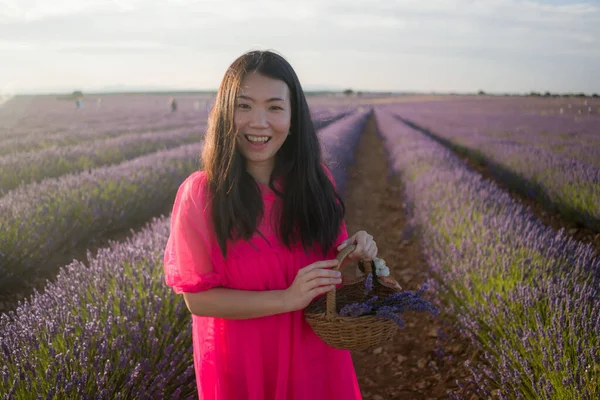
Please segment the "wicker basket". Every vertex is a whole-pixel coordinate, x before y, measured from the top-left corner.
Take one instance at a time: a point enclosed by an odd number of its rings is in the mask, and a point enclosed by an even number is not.
[[[401,290],[400,286],[392,277],[376,277],[373,261],[361,265],[364,269],[365,275],[352,281],[343,281],[340,288],[334,289],[323,296],[314,299],[304,311],[305,319],[319,337],[326,343],[332,347],[347,350],[359,350],[375,346],[382,342],[392,339],[398,329],[398,325],[393,321],[372,315],[368,315],[357,317],[343,317],[338,314],[339,310],[347,304],[364,301],[373,296],[377,296],[381,299]],[[356,246],[352,245],[345,247],[337,256],[338,264],[334,269],[338,271],[345,257],[354,250]],[[364,285],[367,275],[373,271],[373,290],[365,296]]]

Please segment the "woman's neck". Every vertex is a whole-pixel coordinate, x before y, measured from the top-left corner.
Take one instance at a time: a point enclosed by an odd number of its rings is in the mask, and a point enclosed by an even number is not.
[[[268,184],[271,176],[272,171],[274,166],[267,163],[263,164],[247,164],[246,168],[248,173],[259,183],[264,184]]]

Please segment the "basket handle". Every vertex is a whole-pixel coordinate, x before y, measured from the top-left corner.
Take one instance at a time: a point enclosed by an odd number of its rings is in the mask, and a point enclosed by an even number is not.
[[[326,294],[326,315],[331,316],[337,316],[336,307],[336,289],[334,285],[334,288]],[[356,249],[356,245],[352,244],[347,246],[340,251],[336,257],[339,263],[332,269],[338,271],[346,257]],[[372,272],[372,261],[365,263],[365,272],[367,275]]]

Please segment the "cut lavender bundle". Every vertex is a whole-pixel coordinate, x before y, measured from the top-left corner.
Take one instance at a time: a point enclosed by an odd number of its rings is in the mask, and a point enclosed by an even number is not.
[[[380,300],[378,296],[374,296],[363,302],[357,302],[346,305],[340,310],[339,315],[343,317],[357,317],[367,315],[376,315],[383,318],[390,319],[403,328],[405,323],[399,315],[407,311],[429,312],[435,315],[439,314],[439,310],[426,300],[421,297],[423,293],[427,290],[427,285],[423,285],[417,292],[411,291],[403,291],[394,293]],[[369,280],[371,281],[370,285],[372,289],[372,274],[369,274],[365,283],[365,288]]]
[[[369,314],[373,310],[374,304],[378,299],[377,295],[373,297],[364,302],[357,302],[349,304],[345,306],[340,310],[339,315],[345,317],[356,317]]]

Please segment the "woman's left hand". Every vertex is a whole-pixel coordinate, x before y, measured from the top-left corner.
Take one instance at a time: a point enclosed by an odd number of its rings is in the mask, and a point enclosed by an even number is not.
[[[350,244],[356,245],[356,249],[348,255],[348,259],[356,261],[358,260],[371,261],[377,257],[378,250],[376,243],[373,239],[373,236],[364,231],[361,230],[342,242],[337,248],[338,252]]]

